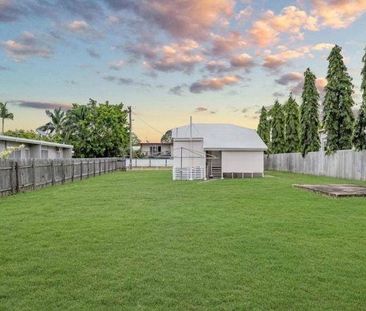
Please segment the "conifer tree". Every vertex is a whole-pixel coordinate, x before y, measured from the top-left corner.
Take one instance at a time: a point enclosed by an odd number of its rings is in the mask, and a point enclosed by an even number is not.
[[[327,138],[325,149],[327,154],[333,153],[337,150],[352,149],[352,142],[354,119],[352,108],[354,104],[352,97],[353,89],[352,80],[348,73],[341,54],[341,48],[336,45],[332,50],[328,58],[329,62],[327,76],[328,83],[325,89],[326,91],[324,102],[323,118],[323,125]]]
[[[302,104],[300,110],[300,146],[303,157],[309,152],[318,151],[320,148],[319,128],[320,124],[319,117],[319,94],[315,85],[316,77],[310,70],[308,67],[304,74],[304,85],[302,95]]]
[[[277,99],[271,111],[272,120],[271,125],[271,152],[275,154],[278,153],[282,153],[286,152],[284,130],[285,132],[285,118],[283,108],[278,101]]]
[[[295,100],[290,93],[289,99],[283,107],[285,115],[285,150],[290,153],[295,152],[300,152],[300,124],[299,107]]]
[[[268,118],[268,114],[266,108],[263,106],[261,110],[258,127],[257,128],[257,132],[258,134],[267,146],[269,146],[270,140],[270,122]]]
[[[362,98],[362,103],[360,109],[358,118],[355,127],[353,142],[355,149],[359,151],[364,150],[366,150],[366,50],[365,48],[365,53],[361,61],[365,64],[364,65],[361,72],[362,80],[361,86]]]

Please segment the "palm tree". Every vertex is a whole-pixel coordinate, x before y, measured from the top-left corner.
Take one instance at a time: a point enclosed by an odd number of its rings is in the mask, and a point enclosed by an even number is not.
[[[52,134],[57,135],[61,134],[62,130],[63,130],[66,119],[66,116],[64,111],[60,108],[53,109],[53,112],[49,110],[46,110],[46,114],[51,120],[51,121],[42,126],[38,128],[37,129],[38,132],[42,132],[48,134],[46,135],[50,135]]]
[[[4,127],[5,119],[8,119],[13,120],[14,118],[14,114],[9,112],[7,108],[7,103],[1,103],[0,101],[0,117],[2,120],[2,134],[4,134]]]

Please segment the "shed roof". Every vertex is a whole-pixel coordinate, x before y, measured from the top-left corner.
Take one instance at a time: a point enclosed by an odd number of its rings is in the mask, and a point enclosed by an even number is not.
[[[71,145],[63,144],[51,142],[46,141],[29,139],[16,137],[1,135],[0,136],[0,141],[6,141],[22,143],[27,144],[32,144],[46,146],[50,146],[62,148],[71,149],[74,147]]]
[[[267,150],[267,147],[255,130],[246,128],[231,124],[193,123],[192,126],[192,139],[203,139],[203,146],[205,150],[254,150],[263,151]],[[190,125],[180,126],[172,130],[172,136],[173,140],[190,140]]]

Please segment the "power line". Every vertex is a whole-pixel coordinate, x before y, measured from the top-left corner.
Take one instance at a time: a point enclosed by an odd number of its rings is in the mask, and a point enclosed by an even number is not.
[[[142,117],[137,116],[134,112],[134,117],[135,117],[144,123],[153,130],[161,135],[162,135],[166,134],[160,130],[157,129],[141,118]]]

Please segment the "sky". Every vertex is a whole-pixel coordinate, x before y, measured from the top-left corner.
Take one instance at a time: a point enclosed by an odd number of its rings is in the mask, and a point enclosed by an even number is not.
[[[340,45],[347,66],[355,86],[354,98],[357,106],[360,102],[360,74],[366,38],[366,0],[299,0],[295,1],[237,0],[19,0],[0,0],[0,102],[8,102],[8,109],[15,114],[14,121],[6,121],[6,129],[34,129],[48,121],[44,110],[60,107],[66,110],[74,103],[85,104],[91,97],[101,102],[120,103],[133,108],[133,130],[142,141],[158,141],[166,130],[189,123],[190,115],[194,122],[230,123],[256,129],[260,107],[273,105],[275,98],[284,103],[291,91],[300,105],[304,70],[308,67],[317,75],[316,85],[322,95],[326,84],[327,57],[334,44]]]

